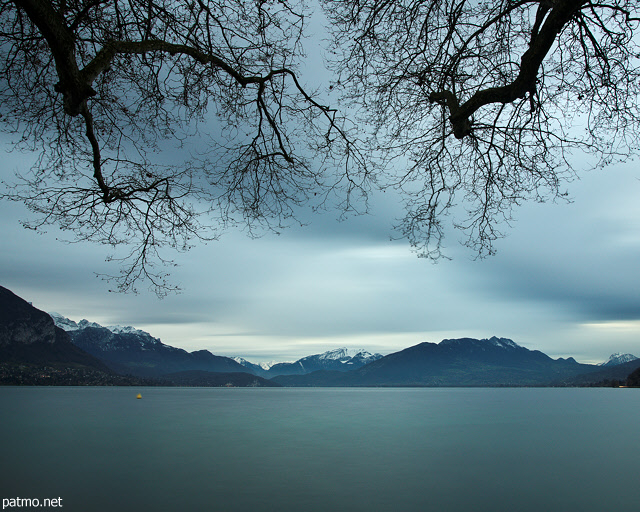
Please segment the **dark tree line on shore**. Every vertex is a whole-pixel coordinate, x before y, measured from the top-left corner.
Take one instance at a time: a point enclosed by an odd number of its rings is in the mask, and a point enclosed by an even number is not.
[[[610,379],[598,382],[593,386],[604,387],[640,387],[640,367],[630,374],[627,378],[622,380]]]

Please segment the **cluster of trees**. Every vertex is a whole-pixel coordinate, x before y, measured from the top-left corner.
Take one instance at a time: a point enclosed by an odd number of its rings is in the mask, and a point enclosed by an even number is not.
[[[572,153],[594,153],[598,166],[629,157],[639,148],[640,104],[640,46],[637,39],[640,11],[637,0],[325,0],[320,2],[332,38],[327,53],[334,80],[325,86],[337,99],[330,105],[323,91],[307,88],[300,75],[307,21],[314,11],[298,0],[13,0],[0,3],[0,124],[16,149],[38,151],[39,157],[32,169],[0,192],[5,199],[24,202],[36,215],[27,225],[34,228],[53,224],[70,231],[75,238],[130,248],[117,281],[122,290],[132,289],[139,280],[148,280],[159,294],[168,289],[160,248],[187,249],[193,240],[215,238],[224,227],[240,225],[249,229],[278,229],[295,219],[300,208],[334,208],[342,213],[363,211],[371,188],[394,188],[406,204],[406,215],[398,229],[423,256],[440,258],[445,216],[458,201],[465,206],[453,221],[467,236],[467,244],[481,256],[493,253],[501,227],[521,201],[564,198],[564,182],[573,176]],[[179,160],[173,150],[185,148]]]
[[[157,380],[121,375],[100,371],[92,368],[62,363],[47,364],[8,362],[1,362],[0,367],[0,385],[66,386],[144,386],[161,385]]]
[[[597,383],[591,385],[594,387],[633,387],[635,388],[640,387],[640,367],[631,373],[627,378],[622,380],[610,379],[606,379]]]

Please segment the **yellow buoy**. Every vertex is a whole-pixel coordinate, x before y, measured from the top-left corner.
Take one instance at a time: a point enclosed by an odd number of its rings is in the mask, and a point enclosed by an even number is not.
[[[137,399],[141,399],[142,397],[142,396],[139,392],[136,397]]]

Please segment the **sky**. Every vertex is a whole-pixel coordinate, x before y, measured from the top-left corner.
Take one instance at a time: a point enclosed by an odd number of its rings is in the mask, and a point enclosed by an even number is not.
[[[96,244],[67,244],[57,240],[55,229],[41,235],[22,228],[17,222],[28,214],[21,205],[0,203],[0,236],[4,243],[0,256],[0,284],[47,312],[56,311],[76,321],[84,318],[106,325],[132,325],[150,333],[167,344],[190,350],[207,349],[218,355],[241,356],[253,361],[291,360],[343,346],[387,354],[425,341],[438,342],[444,338],[497,336],[510,338],[529,349],[541,350],[552,357],[574,356],[579,362],[601,362],[614,352],[640,354],[640,240],[639,169],[632,163],[589,173],[570,186],[573,204],[528,204],[516,211],[516,221],[499,244],[496,256],[476,261],[472,252],[459,245],[455,235],[447,241],[447,254],[452,258],[435,264],[415,256],[405,240],[390,241],[394,205],[374,201],[371,215],[338,222],[330,212],[313,219],[312,225],[254,239],[232,231],[217,241],[199,245],[189,252],[174,255],[178,265],[171,277],[184,291],[161,300],[143,288],[138,295],[108,292],[112,286],[94,274],[114,271],[112,264],[103,262],[110,250]],[[12,154],[3,160],[3,171],[20,166],[21,155]]]
[[[110,249],[96,244],[63,244],[54,228],[42,235],[21,228],[18,220],[30,217],[22,205],[0,202],[0,284],[44,311],[57,312],[79,322],[83,318],[105,325],[132,325],[161,339],[164,343],[189,350],[207,349],[218,355],[245,357],[251,361],[287,361],[339,347],[360,348],[385,355],[422,342],[461,337],[506,337],[532,350],[540,350],[555,358],[571,356],[584,363],[604,362],[612,352],[640,354],[640,167],[635,161],[581,174],[581,179],[568,185],[572,203],[525,204],[514,212],[515,222],[506,231],[509,236],[497,242],[497,255],[481,260],[457,242],[463,236],[455,232],[445,240],[447,259],[434,264],[413,254],[406,240],[391,240],[393,223],[403,213],[392,194],[373,195],[370,214],[339,222],[335,211],[309,217],[310,225],[252,239],[232,230],[213,243],[199,244],[188,253],[168,254],[180,265],[172,271],[172,281],[181,285],[182,293],[159,299],[143,287],[138,295],[112,293],[113,286],[94,274],[118,271],[105,261]],[[31,156],[15,152],[3,155],[0,177],[4,179],[28,167]]]

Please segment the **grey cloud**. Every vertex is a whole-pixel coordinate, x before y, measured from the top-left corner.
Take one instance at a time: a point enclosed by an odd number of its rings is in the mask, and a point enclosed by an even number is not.
[[[582,323],[639,320],[640,206],[636,205],[640,185],[631,167],[590,175],[575,186],[575,203],[568,205],[526,205],[516,212],[518,219],[506,239],[497,242],[497,256],[477,262],[469,251],[456,245],[456,233],[446,240],[453,260],[432,264],[414,257],[405,241],[389,242],[392,223],[402,213],[391,196],[373,197],[371,214],[338,222],[330,212],[308,218],[310,226],[285,230],[281,236],[267,234],[256,241],[232,231],[217,241],[174,256],[180,266],[173,271],[173,280],[184,286],[184,293],[161,300],[143,290],[139,296],[108,293],[109,284],[94,277],[94,272],[115,272],[114,266],[103,263],[109,249],[89,244],[64,245],[55,240],[55,232],[40,237],[19,227],[20,205],[1,204],[0,234],[6,242],[0,257],[0,282],[44,310],[55,310],[74,319],[86,318],[106,324],[144,325],[155,336],[198,348],[231,352],[236,345],[238,355],[259,354],[264,360],[277,353],[306,355],[328,339],[384,339],[388,350],[400,348],[391,341],[395,332],[406,343],[436,340],[429,333],[448,338],[460,332],[481,337],[497,334],[554,354],[601,358],[617,350],[633,351],[633,336],[640,340],[640,332],[631,329],[615,336],[604,329],[581,329]]]

